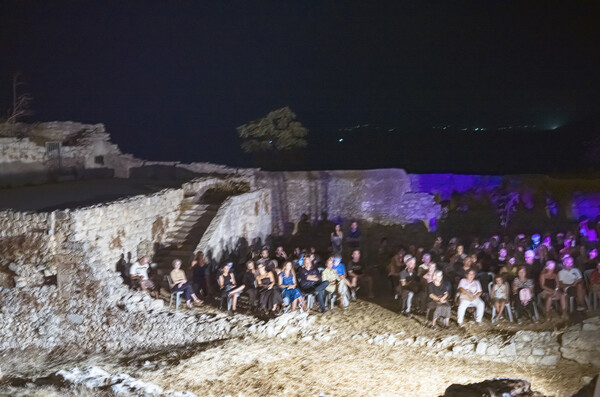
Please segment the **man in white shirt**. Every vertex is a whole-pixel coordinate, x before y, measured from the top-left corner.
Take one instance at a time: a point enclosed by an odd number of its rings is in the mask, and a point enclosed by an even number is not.
[[[133,282],[134,280],[138,282],[140,286],[143,291],[151,290],[154,292],[155,298],[158,298],[158,292],[154,283],[148,276],[149,260],[147,256],[142,256],[138,261],[131,265],[130,270],[130,278]]]
[[[480,282],[475,279],[475,270],[471,269],[466,273],[466,278],[461,279],[458,286],[458,290],[460,294],[459,305],[457,311],[457,319],[458,325],[462,327],[466,310],[469,307],[476,307],[475,319],[477,324],[481,324],[484,312],[485,305],[483,301],[480,297],[482,293],[482,288]]]
[[[563,268],[559,271],[558,276],[560,287],[564,289],[570,287],[575,290],[578,311],[583,311],[584,309],[585,294],[582,275],[579,269],[573,267],[573,258],[568,255],[563,258]]]

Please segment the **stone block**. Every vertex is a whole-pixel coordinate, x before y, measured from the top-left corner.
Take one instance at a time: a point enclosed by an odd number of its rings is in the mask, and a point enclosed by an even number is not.
[[[475,353],[479,355],[485,355],[487,350],[488,345],[487,342],[486,342],[483,341],[478,343],[476,349],[475,348]]]
[[[560,356],[556,355],[547,355],[549,356],[545,356],[540,360],[540,364],[545,365],[556,365],[558,362],[560,358]]]

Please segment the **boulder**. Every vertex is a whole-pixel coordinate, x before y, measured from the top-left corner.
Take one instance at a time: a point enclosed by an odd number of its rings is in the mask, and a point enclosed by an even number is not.
[[[454,384],[448,387],[442,397],[490,397],[494,396],[527,397],[543,397],[542,394],[531,390],[529,382],[520,379],[506,378],[499,378],[466,385],[460,385]]]

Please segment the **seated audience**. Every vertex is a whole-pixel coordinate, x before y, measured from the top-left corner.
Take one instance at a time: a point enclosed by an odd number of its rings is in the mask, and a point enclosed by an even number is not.
[[[567,319],[566,300],[565,295],[562,289],[560,288],[557,274],[555,272],[555,261],[547,261],[544,269],[540,275],[539,283],[541,291],[540,296],[544,303],[545,312],[544,313],[548,320],[550,317],[550,309],[553,301],[557,300],[560,301],[560,305],[562,310],[562,315],[563,319]]]
[[[356,292],[359,287],[359,281],[366,281],[368,288],[368,298],[374,298],[373,289],[373,277],[368,271],[365,264],[360,261],[361,255],[360,250],[356,249],[352,253],[352,259],[348,266],[348,278],[350,282],[352,298],[356,300]]]
[[[235,313],[237,306],[237,300],[241,292],[244,288],[244,285],[238,287],[234,275],[231,270],[233,263],[228,263],[222,267],[221,274],[218,278],[218,282],[221,292],[222,304],[223,306],[223,302],[227,302],[230,297],[232,300],[231,310]]]
[[[326,281],[322,281],[318,270],[312,266],[312,257],[305,257],[302,268],[299,269],[299,278],[300,290],[305,294],[315,294],[317,301],[322,312],[324,313],[326,309],[324,298],[325,289],[326,289],[329,283]]]
[[[148,274],[149,264],[149,260],[147,256],[142,256],[138,261],[131,265],[130,270],[130,278],[132,282],[132,285],[138,284],[143,291],[151,291],[155,298],[158,299],[159,297],[159,290],[155,283],[149,278]]]
[[[447,284],[443,282],[443,272],[439,270],[435,270],[432,281],[427,287],[428,295],[428,309],[434,310],[432,324],[434,328],[439,317],[443,318],[445,327],[449,326],[451,307],[449,301],[449,296],[450,292]]]
[[[495,282],[492,286],[490,293],[490,299],[496,310],[496,318],[491,320],[499,320],[503,319],[503,314],[506,304],[508,300],[508,293],[509,295],[508,287],[504,279],[500,274],[495,277]]]
[[[578,268],[573,267],[573,257],[566,255],[568,256],[563,257],[563,269],[558,272],[559,287],[566,291],[568,287],[574,291],[577,303],[577,311],[584,311],[585,295],[585,288],[582,275]]]
[[[589,280],[589,284],[591,292],[593,292],[597,294],[600,293],[600,262],[596,264],[596,268],[591,272]]]
[[[406,266],[404,270],[400,274],[400,279],[402,302],[403,307],[402,314],[407,317],[411,317],[411,311],[413,299],[416,301],[416,305],[417,311],[420,311],[422,305],[424,292],[422,289],[423,287],[415,270],[416,260],[412,255],[406,255],[404,259]]]
[[[341,308],[345,308],[348,302],[345,298],[345,292],[347,289],[343,285],[347,286],[348,281],[344,278],[341,277],[333,267],[334,263],[333,257],[329,257],[326,262],[326,267],[323,271],[321,275],[322,280],[329,282],[328,286],[326,288],[326,292],[330,294],[336,294],[339,300]]]
[[[513,299],[516,314],[519,319],[524,318],[526,314],[530,319],[534,319],[534,313],[535,313],[533,305],[535,305],[534,298],[534,283],[532,279],[527,278],[527,267],[521,266],[518,271],[518,275],[513,281],[512,285]]]
[[[292,267],[292,261],[288,261],[284,263],[282,272],[278,275],[279,283],[279,287],[282,292],[283,303],[285,307],[291,304],[291,310],[294,311],[297,309],[298,305],[302,303],[302,295],[300,291],[297,287],[296,275]]]
[[[200,294],[206,296],[210,294],[209,287],[210,283],[207,281],[210,279],[209,272],[209,267],[207,266],[207,262],[202,251],[199,251],[194,259],[191,264],[192,282],[194,290]]]
[[[271,314],[275,314],[282,303],[283,303],[281,295],[275,285],[275,278],[273,274],[265,269],[265,265],[261,263],[257,267],[258,273],[256,277],[257,284],[259,287],[259,298],[261,307],[267,312]]]
[[[258,291],[256,281],[257,271],[256,273],[255,265],[253,261],[248,261],[246,264],[246,270],[242,278],[242,282],[244,286],[243,293],[247,294],[249,299],[249,303],[252,309],[256,309],[258,306]]]
[[[170,276],[172,283],[172,287],[171,292],[176,292],[183,291],[184,298],[189,309],[192,307],[192,298],[195,303],[200,303],[200,301],[194,293],[192,286],[188,282],[185,273],[181,268],[182,261],[178,259],[174,259],[172,263],[173,270],[170,272]]]
[[[482,289],[479,281],[475,280],[475,271],[471,269],[467,273],[466,278],[461,279],[458,286],[459,298],[459,305],[457,311],[457,321],[459,326],[463,326],[464,317],[467,308],[471,307],[475,307],[476,309],[475,319],[477,324],[481,324],[484,312],[485,305],[483,301],[480,297],[482,293]]]

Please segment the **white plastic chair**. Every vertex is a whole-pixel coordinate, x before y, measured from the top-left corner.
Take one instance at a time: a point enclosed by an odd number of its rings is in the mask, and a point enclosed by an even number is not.
[[[169,307],[171,307],[174,295],[176,299],[176,309],[177,311],[180,304],[181,298],[182,293],[183,295],[183,291],[172,291],[173,287],[173,283],[171,278],[170,275],[167,275],[167,279],[170,291],[171,291],[170,296],[170,300]]]

